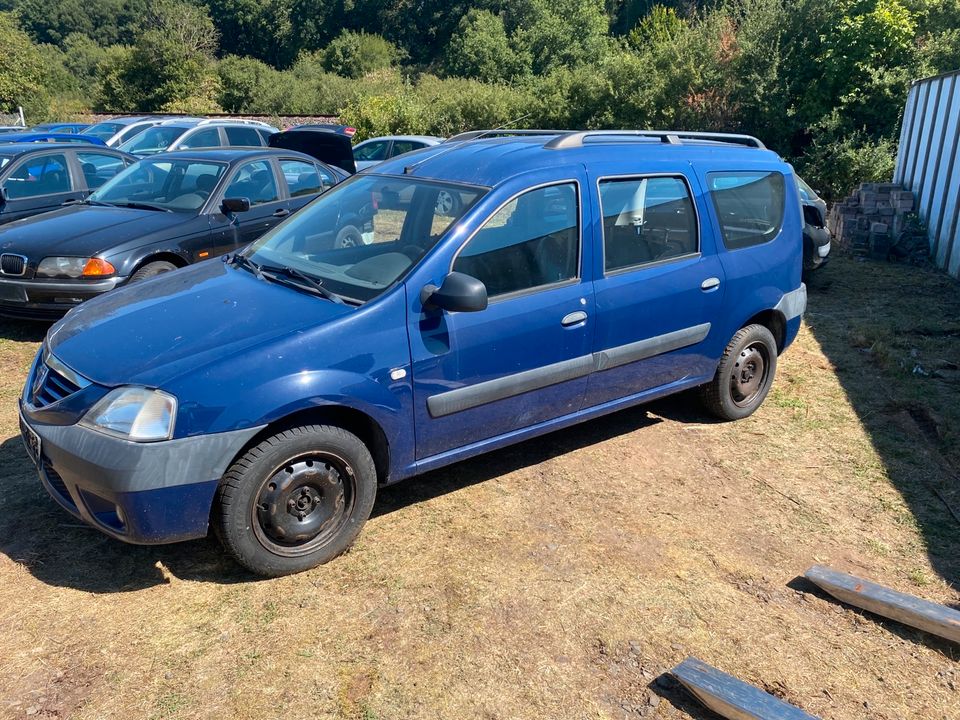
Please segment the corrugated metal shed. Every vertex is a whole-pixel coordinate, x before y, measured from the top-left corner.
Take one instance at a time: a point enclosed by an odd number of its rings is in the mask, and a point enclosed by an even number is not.
[[[938,76],[915,81],[909,92],[904,114],[894,180],[915,193],[917,210],[927,225],[931,246],[931,254],[938,266],[945,269],[953,276],[960,278],[960,70]]]

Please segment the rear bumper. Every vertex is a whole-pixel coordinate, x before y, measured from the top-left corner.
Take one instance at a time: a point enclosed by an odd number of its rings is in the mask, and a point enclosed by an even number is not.
[[[261,428],[254,428],[154,443],[135,443],[112,437],[78,425],[56,426],[32,422],[22,411],[30,411],[21,404],[22,429],[28,453],[37,463],[41,483],[51,496],[68,512],[106,534],[123,541],[138,544],[169,543],[206,536],[213,498],[221,477],[234,457]],[[32,429],[40,439],[40,457],[34,458],[26,437]]]
[[[84,301],[109,291],[121,284],[126,278],[116,277],[93,281],[75,281],[28,279],[22,279],[0,276],[0,315],[18,318],[44,320],[52,320],[61,317],[72,308]]]

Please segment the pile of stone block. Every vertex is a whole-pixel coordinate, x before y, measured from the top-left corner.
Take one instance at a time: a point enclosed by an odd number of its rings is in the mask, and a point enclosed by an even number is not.
[[[913,229],[916,225],[913,216],[915,200],[913,193],[894,183],[862,183],[853,194],[841,202],[835,203],[830,209],[827,224],[837,247],[857,255],[884,259],[890,256],[893,248],[901,244],[902,236],[905,231],[911,234],[911,255],[917,251],[917,243],[913,241]],[[926,247],[925,233],[922,248]]]

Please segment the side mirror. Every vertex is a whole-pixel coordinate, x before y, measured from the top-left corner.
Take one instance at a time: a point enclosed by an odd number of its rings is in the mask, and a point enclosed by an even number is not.
[[[421,302],[425,308],[437,308],[451,312],[472,312],[481,311],[487,308],[488,300],[486,287],[481,281],[469,275],[458,272],[451,272],[444,279],[440,287],[431,284],[424,287],[421,292]]]
[[[244,197],[240,198],[225,198],[220,205],[224,213],[241,213],[249,211],[251,206],[250,199]]]
[[[8,200],[7,190],[5,186],[0,186],[0,207],[5,206]]]

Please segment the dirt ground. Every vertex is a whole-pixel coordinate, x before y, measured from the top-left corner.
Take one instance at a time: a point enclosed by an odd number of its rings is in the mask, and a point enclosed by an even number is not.
[[[161,548],[126,547],[79,525],[45,496],[19,443],[14,402],[44,329],[11,321],[0,327],[0,716],[51,718],[591,718],[712,718],[662,674],[691,654],[826,719],[960,719],[960,648],[830,601],[798,577],[813,563],[828,563],[935,601],[960,608],[960,524],[947,507],[960,508],[960,284],[932,271],[836,258],[812,284],[808,317],[797,343],[782,357],[775,389],[755,417],[733,424],[712,423],[685,397],[623,412],[446,469],[382,491],[373,517],[350,553],[311,573],[261,582],[242,574],[209,540]]]

